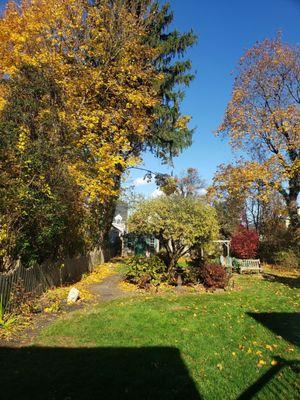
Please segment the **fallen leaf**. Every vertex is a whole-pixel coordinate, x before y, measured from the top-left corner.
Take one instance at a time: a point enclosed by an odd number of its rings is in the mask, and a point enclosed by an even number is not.
[[[265,364],[266,366],[266,362],[262,359],[261,358],[258,362],[257,366],[260,367],[264,366]]]

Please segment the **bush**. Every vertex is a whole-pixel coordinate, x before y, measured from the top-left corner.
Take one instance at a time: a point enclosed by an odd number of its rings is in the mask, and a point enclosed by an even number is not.
[[[241,259],[249,259],[257,257],[258,248],[259,244],[259,238],[257,233],[253,230],[249,230],[244,227],[240,226],[233,236],[231,240],[231,251],[234,256]]]
[[[205,287],[214,289],[219,288],[223,288],[223,289],[228,285],[229,277],[224,267],[221,266],[216,264],[205,264],[200,270],[200,278],[202,282]]]
[[[232,263],[233,269],[237,271],[240,267],[241,266],[239,260],[239,259],[233,257],[232,259]]]
[[[291,268],[299,268],[300,266],[300,261],[299,254],[298,254],[292,249],[287,249],[289,250],[285,250],[277,252],[274,256],[274,263],[284,267]]]
[[[178,279],[180,276],[181,280],[181,284],[184,285],[189,286],[196,285],[199,281],[199,267],[196,267],[190,264],[191,265],[185,265],[177,266],[176,270],[174,272],[170,277],[169,273],[167,278],[168,282],[168,283],[172,285],[177,286],[179,282]]]
[[[299,259],[298,260],[298,265],[299,267],[300,251],[299,245],[300,241],[300,229],[297,231],[290,231],[285,229],[284,231],[277,232],[275,231],[272,237],[269,236],[260,242],[259,251],[259,256],[261,260],[270,264],[286,265],[286,260],[292,258],[292,264],[296,265],[295,264],[295,258]],[[280,253],[286,253],[281,255]]]
[[[126,273],[126,281],[136,284],[140,288],[148,288],[152,285],[158,286],[162,281],[166,280],[166,267],[162,260],[156,256],[146,257],[140,257],[136,256],[127,260],[128,269]]]

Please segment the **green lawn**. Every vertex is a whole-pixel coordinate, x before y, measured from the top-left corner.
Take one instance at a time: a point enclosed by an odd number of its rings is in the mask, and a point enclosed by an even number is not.
[[[59,320],[44,330],[37,341],[38,346],[20,349],[1,349],[1,391],[5,399],[130,399],[188,399],[292,399],[300,399],[299,368],[300,317],[299,308],[299,292],[295,280],[288,280],[283,283],[266,281],[258,277],[245,276],[236,278],[243,290],[210,294],[147,296],[106,303]]]

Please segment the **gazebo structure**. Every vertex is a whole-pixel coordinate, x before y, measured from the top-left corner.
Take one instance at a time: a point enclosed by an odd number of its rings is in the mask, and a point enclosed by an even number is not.
[[[230,245],[231,241],[229,240],[215,240],[214,243],[218,243],[218,244],[222,245],[223,248],[226,248],[226,253],[225,257],[229,257],[230,255]]]
[[[222,246],[223,252],[223,253],[220,257],[220,262],[223,266],[228,268],[232,268],[232,259],[230,256],[230,245],[231,241],[229,240],[217,240],[213,242],[216,243]],[[227,249],[226,250],[226,251],[223,250]],[[225,253],[227,254],[224,254]]]

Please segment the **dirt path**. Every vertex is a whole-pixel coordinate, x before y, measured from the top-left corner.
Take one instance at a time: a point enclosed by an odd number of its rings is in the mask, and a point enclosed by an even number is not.
[[[104,279],[102,282],[89,285],[88,290],[94,295],[98,298],[98,302],[105,302],[124,297],[125,297],[131,294],[123,291],[118,285],[123,281],[123,275],[117,273]]]
[[[133,295],[133,293],[124,291],[119,284],[123,281],[124,276],[118,272],[117,272],[112,269],[111,274],[98,283],[91,283],[86,286],[86,288],[93,296],[93,300],[85,302],[77,302],[71,305],[67,305],[64,301],[61,306],[61,312],[57,313],[42,313],[34,316],[30,327],[29,327],[19,334],[18,337],[14,337],[10,340],[0,340],[0,346],[11,347],[21,347],[32,344],[43,328],[52,323],[56,320],[67,314],[68,315],[80,309],[83,309],[91,305],[99,304],[120,298],[128,297]]]

